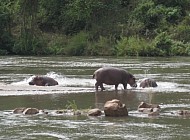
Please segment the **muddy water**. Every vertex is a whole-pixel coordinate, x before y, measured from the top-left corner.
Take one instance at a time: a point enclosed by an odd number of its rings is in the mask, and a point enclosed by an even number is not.
[[[189,117],[177,115],[177,111],[181,109],[190,109],[190,57],[160,58],[119,58],[75,57],[19,57],[11,56],[5,57],[0,56],[0,139],[50,139],[87,140],[104,139],[123,140],[121,139],[134,140],[141,139],[145,140],[160,139],[185,140],[190,138],[190,122]],[[155,79],[159,87],[153,88],[147,88],[143,89],[138,87],[135,90],[128,85],[128,90],[124,91],[122,86],[119,86],[118,92],[114,92],[114,87],[105,85],[106,91],[102,92],[95,92],[94,86],[95,81],[92,77],[93,72],[98,68],[104,66],[111,66],[124,68],[134,74],[137,80],[147,77]],[[121,117],[115,118],[102,116],[100,117],[76,116],[67,116],[54,113],[58,109],[65,109],[69,102],[75,101],[78,109],[85,109],[97,107],[102,109],[105,102],[114,98],[120,99],[127,107],[129,111],[129,117]],[[138,104],[142,101],[159,104],[162,109],[160,115],[156,117],[150,117],[146,114],[142,114],[136,111]],[[28,83],[34,75],[44,75],[52,77],[58,81],[59,85],[51,87],[45,87],[29,86]],[[14,114],[12,112],[15,107],[35,107],[50,112],[47,115],[41,114],[30,116]]]

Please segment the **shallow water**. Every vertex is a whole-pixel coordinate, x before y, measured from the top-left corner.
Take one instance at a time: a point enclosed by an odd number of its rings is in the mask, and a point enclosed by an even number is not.
[[[177,115],[177,111],[181,109],[190,109],[190,82],[190,64],[189,57],[161,58],[117,58],[107,57],[103,58],[85,57],[37,57],[1,56],[0,61],[0,139],[79,139],[83,140],[96,139],[112,139],[116,140],[125,139],[132,139],[130,140],[142,139],[146,140],[153,139],[160,139],[185,140],[190,137],[189,130],[190,132],[189,117],[181,116]],[[106,91],[102,92],[96,92],[94,87],[95,81],[92,77],[93,72],[98,68],[104,66],[111,66],[123,68],[134,74],[137,80],[147,77],[155,79],[159,87],[153,88],[147,88],[143,89],[138,86],[135,90],[128,85],[126,92],[120,84],[118,92],[114,91],[114,86],[109,86],[105,85]],[[115,118],[102,116],[100,117],[89,117],[84,115],[80,116],[67,116],[54,113],[59,109],[65,109],[70,101],[75,101],[78,109],[87,109],[96,107],[103,109],[104,102],[115,98],[120,99],[127,107],[129,111],[129,117],[119,117]],[[153,117],[137,112],[137,106],[142,101],[150,103],[160,104],[162,109],[159,116]],[[52,77],[59,82],[59,85],[50,87],[41,87],[27,85],[34,75],[43,75]],[[41,114],[30,116],[14,114],[12,112],[15,107],[34,107],[48,111],[50,114]]]

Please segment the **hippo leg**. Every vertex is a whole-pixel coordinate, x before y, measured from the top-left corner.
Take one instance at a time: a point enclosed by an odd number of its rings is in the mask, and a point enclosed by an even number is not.
[[[117,90],[118,86],[118,84],[115,85],[115,90]]]
[[[127,88],[127,84],[123,84],[124,89],[126,90]]]
[[[97,82],[95,84],[96,91],[98,91],[98,86],[99,86]]]
[[[97,82],[95,83],[96,91],[98,91],[98,88],[100,85],[101,91],[105,90],[104,86],[103,88],[103,83],[99,83]]]
[[[103,83],[100,84],[101,91],[105,90],[104,86],[103,88]]]
[[[48,83],[46,83],[45,86],[50,86],[50,84]]]

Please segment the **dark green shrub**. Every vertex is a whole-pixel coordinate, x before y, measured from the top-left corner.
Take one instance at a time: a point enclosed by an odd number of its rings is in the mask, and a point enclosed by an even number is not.
[[[181,41],[185,43],[190,42],[190,17],[186,17],[176,28],[176,26],[170,29],[171,31],[170,30],[173,39],[176,40],[177,40]]]
[[[190,55],[190,43],[188,43],[186,49],[186,53],[189,57]]]
[[[157,47],[158,53],[161,57],[162,56],[170,56],[171,54],[170,50],[172,45],[172,41],[168,34],[165,32],[161,32],[163,33],[158,34],[155,39],[154,41],[154,45],[156,49]]]
[[[16,41],[13,47],[13,51],[15,54],[24,55],[38,55],[47,54],[49,53],[46,46],[47,46],[46,42],[41,38],[40,37],[36,38],[38,37],[32,37],[30,33],[31,32],[26,32],[22,34],[21,34],[20,38]]]
[[[76,56],[80,56],[84,55],[85,51],[86,47],[87,49],[88,41],[88,34],[85,32],[81,32],[79,33],[76,35],[75,35],[72,37],[71,38],[68,43],[64,50],[65,54],[67,55]]]
[[[146,40],[142,38],[131,36],[133,37],[124,37],[119,41],[118,42],[116,46],[117,50],[117,55],[122,56],[126,56],[124,55],[129,56],[155,56],[156,54],[156,53],[155,49],[153,45],[151,45],[150,41]]]
[[[0,55],[4,55],[8,54],[7,50],[1,50],[0,48]]]
[[[181,9],[177,7],[168,7],[170,8],[165,8],[165,13],[166,19],[169,23],[174,24],[175,24],[179,21],[181,20],[182,16]]]
[[[134,18],[138,20],[144,24],[146,29],[147,27],[149,30],[156,29],[154,28],[159,27],[163,18],[164,12],[164,7],[160,5],[158,5],[156,6],[152,0],[145,0],[147,1],[139,2],[137,7],[136,8],[133,12],[133,14]]]
[[[63,35],[55,34],[51,34],[53,33],[46,35],[46,38],[48,38],[47,45],[48,49],[50,54],[59,55],[63,55],[65,54],[64,50],[67,45],[68,41],[67,37]]]
[[[188,55],[186,51],[187,45],[182,43],[183,42],[173,42],[173,44],[171,48],[171,55],[176,56],[176,55],[179,56],[183,56]]]
[[[7,5],[9,5],[9,1],[1,1],[0,4],[0,53],[1,55],[5,55],[11,53],[12,53],[12,47],[14,43],[14,40],[12,35],[11,34],[11,27],[10,29],[12,21],[11,16],[10,7]]]
[[[115,54],[114,42],[113,44],[112,39],[101,36],[100,36],[98,41],[96,42],[92,42],[88,47],[86,51],[86,55],[101,56],[110,56]]]

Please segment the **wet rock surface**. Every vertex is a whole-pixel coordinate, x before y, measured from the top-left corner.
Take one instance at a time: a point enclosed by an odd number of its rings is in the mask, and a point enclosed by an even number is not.
[[[88,113],[89,116],[101,116],[102,115],[102,111],[100,109],[96,108],[89,110]]]
[[[138,111],[144,113],[148,114],[150,116],[156,116],[160,114],[160,110],[161,110],[160,106],[156,104],[150,104],[143,102],[141,102],[138,107]]]
[[[120,116],[128,116],[128,111],[125,105],[126,104],[123,104],[120,100],[114,99],[113,100],[107,101],[104,106],[104,110],[105,116],[119,117]]]

